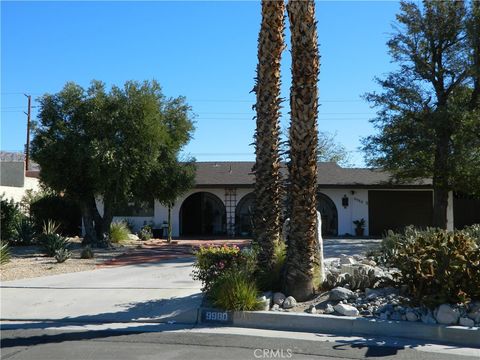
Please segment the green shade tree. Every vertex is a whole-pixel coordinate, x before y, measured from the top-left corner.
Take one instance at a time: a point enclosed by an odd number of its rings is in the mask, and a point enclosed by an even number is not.
[[[422,5],[416,2],[402,1],[394,34],[387,44],[393,61],[398,64],[398,68],[390,73],[383,79],[376,79],[383,91],[367,93],[366,99],[379,109],[373,122],[379,132],[362,140],[368,165],[378,167],[391,171],[397,181],[425,178],[432,178],[434,191],[434,226],[447,228],[448,191],[457,191],[480,195],[480,5],[476,0],[468,4],[462,1],[424,1]]]
[[[39,122],[32,145],[32,157],[41,167],[40,175],[43,182],[57,192],[66,193],[80,205],[85,231],[84,243],[99,243],[108,232],[113,216],[114,205],[126,202],[132,195],[138,193],[137,185],[145,182],[162,164],[162,154],[168,153],[177,154],[189,140],[194,127],[190,116],[190,108],[183,97],[168,99],[163,95],[160,86],[156,81],[139,83],[132,81],[126,82],[122,88],[114,86],[108,92],[102,82],[93,81],[87,90],[74,83],[69,83],[57,94],[46,94],[40,98]],[[98,210],[96,204],[97,198],[102,198],[104,206],[102,215]]]

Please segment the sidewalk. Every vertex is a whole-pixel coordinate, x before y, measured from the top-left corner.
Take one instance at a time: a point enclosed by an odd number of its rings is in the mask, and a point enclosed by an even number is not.
[[[1,320],[48,320],[77,321],[91,323],[137,321],[171,321],[191,323],[196,322],[197,310],[201,303],[201,284],[192,280],[191,275],[193,258],[185,258],[152,263],[141,263],[134,265],[122,266],[29,279],[1,282]]]

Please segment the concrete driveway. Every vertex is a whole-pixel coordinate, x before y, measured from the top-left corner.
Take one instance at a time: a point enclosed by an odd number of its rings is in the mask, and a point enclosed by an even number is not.
[[[13,281],[6,281],[1,284],[1,320],[53,320],[74,321],[93,323],[105,322],[148,321],[152,320],[166,322],[170,321],[192,323],[196,321],[196,309],[201,303],[202,298],[200,290],[201,284],[192,280],[191,275],[193,259],[178,259],[155,263],[150,263],[116,267]]]
[[[107,267],[96,270],[11,281],[6,281],[1,284],[1,319],[26,321],[31,320],[56,320],[93,323],[110,322],[149,321],[192,323],[196,322],[196,309],[202,302],[201,284],[192,280],[191,276],[193,257],[159,261],[160,257],[154,262],[143,262],[135,257],[130,259],[127,255],[126,260],[132,259],[133,265]],[[338,239],[324,239],[324,255],[326,259],[336,258],[341,254],[359,254],[378,244],[380,240]],[[129,264],[129,261],[120,261],[118,265]],[[156,249],[151,249],[149,257],[155,258],[152,254]]]
[[[331,258],[338,258],[340,254],[351,255],[359,254],[360,255],[371,249],[380,245],[381,240],[377,239],[367,239],[345,238],[337,238],[333,239],[323,239],[324,252],[324,256],[326,259]]]

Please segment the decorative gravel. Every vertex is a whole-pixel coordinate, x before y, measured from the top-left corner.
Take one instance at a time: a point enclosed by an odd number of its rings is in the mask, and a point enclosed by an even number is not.
[[[52,257],[45,257],[39,246],[25,246],[11,247],[11,259],[9,263],[0,266],[0,281],[4,281],[21,279],[45,276],[57,274],[84,271],[93,270],[106,261],[126,253],[133,251],[134,249],[142,246],[143,242],[138,240],[131,240],[125,243],[120,244],[114,244],[112,248],[107,249],[95,248],[93,249],[95,256],[93,259],[80,259],[81,247],[81,238],[70,238],[71,245],[69,249],[72,251],[72,257],[63,263],[59,263]]]

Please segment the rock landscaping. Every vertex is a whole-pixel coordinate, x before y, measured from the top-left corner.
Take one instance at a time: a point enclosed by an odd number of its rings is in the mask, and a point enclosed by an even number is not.
[[[399,270],[378,266],[373,259],[356,255],[354,256],[342,256],[338,259],[327,261],[324,268],[327,273],[327,283],[343,284],[319,295],[311,301],[299,303],[291,296],[287,297],[281,292],[274,293],[269,307],[269,311],[304,312],[315,314],[327,314],[339,316],[357,316],[382,320],[417,322],[428,324],[459,325],[469,327],[480,327],[480,301],[475,301],[465,304],[441,304],[432,310],[425,306],[413,306],[413,300],[407,293],[407,289],[402,286],[391,286],[376,288],[358,288],[358,284],[368,284],[372,287],[388,283],[395,285],[395,279]],[[353,281],[355,289],[350,285],[349,281]]]

